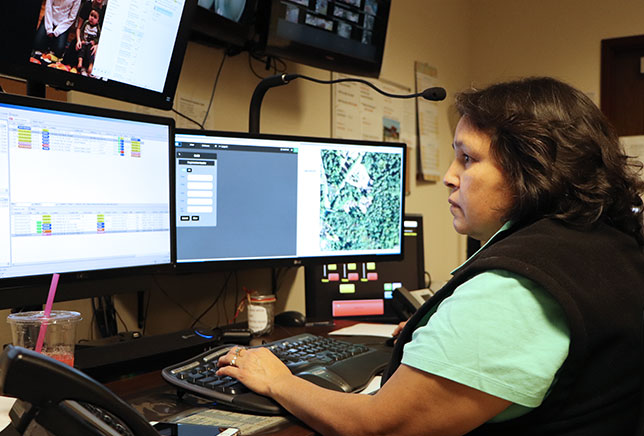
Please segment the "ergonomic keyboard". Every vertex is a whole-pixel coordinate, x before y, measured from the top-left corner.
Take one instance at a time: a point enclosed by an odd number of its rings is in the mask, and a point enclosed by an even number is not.
[[[322,337],[306,333],[261,345],[269,349],[287,365],[292,373],[319,386],[343,392],[354,392],[366,387],[370,380],[386,367],[391,356],[390,352],[376,349],[364,345],[351,343],[331,338]],[[162,375],[165,380],[178,388],[180,392],[188,392],[212,399],[219,403],[238,409],[265,414],[285,414],[284,409],[272,399],[252,392],[241,383],[233,378],[216,376],[217,360],[228,352],[235,345],[225,345],[208,351],[180,363],[168,367],[162,370]]]

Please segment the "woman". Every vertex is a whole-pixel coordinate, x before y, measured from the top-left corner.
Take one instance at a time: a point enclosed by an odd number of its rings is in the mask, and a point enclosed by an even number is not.
[[[468,434],[521,435],[601,435],[634,433],[639,405],[641,356],[639,332],[644,302],[644,267],[641,195],[644,185],[621,149],[618,139],[603,115],[584,94],[552,78],[530,78],[463,93],[456,97],[456,106],[461,115],[453,143],[455,158],[443,179],[450,192],[448,200],[455,230],[487,243],[454,273],[454,277],[409,320],[399,335],[381,390],[373,396],[353,395],[327,391],[295,377],[267,349],[236,349],[220,360],[219,374],[235,377],[254,390],[277,400],[290,412],[323,434],[463,435]]]

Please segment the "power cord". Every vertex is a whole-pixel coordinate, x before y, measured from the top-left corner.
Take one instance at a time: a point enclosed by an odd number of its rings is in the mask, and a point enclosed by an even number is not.
[[[218,294],[214,300],[195,320],[191,326],[193,329],[197,323],[200,322],[203,317],[215,306],[222,296],[227,288],[229,282],[234,272],[229,272],[226,277],[222,286]],[[216,323],[219,324],[219,315]]]
[[[173,108],[172,107],[172,112],[193,123],[200,127],[200,129],[204,130],[204,126],[202,124],[195,120],[185,115]]]
[[[216,75],[211,94],[208,106],[203,120],[201,123],[198,121],[172,108],[172,112],[189,121],[197,125],[201,130],[205,130],[205,124],[207,120],[209,113],[211,109],[214,98],[214,96],[217,86],[225,61],[228,56],[228,52],[224,52],[223,56]]]
[[[91,299],[92,307],[96,322],[97,327],[102,338],[114,336],[119,333],[116,321],[116,313],[113,302],[113,298],[110,296],[102,296],[100,297],[94,297]]]
[[[273,56],[261,56],[256,54],[249,51],[248,56],[249,69],[257,78],[261,80],[267,77],[265,77],[255,71],[255,69],[252,64],[252,61],[255,60],[264,64],[264,70],[272,70],[272,74],[285,73],[287,69],[287,65],[281,58]]]
[[[213,102],[214,96],[221,73],[226,59],[228,55],[224,52],[223,56],[216,75],[211,94],[208,106],[202,124],[202,128],[203,130],[207,119]]]
[[[195,320],[193,324],[193,326],[198,322],[198,318],[196,317],[189,311],[179,303],[172,298],[167,292],[160,284],[156,276],[153,276],[153,279],[158,288],[165,296],[165,297],[178,307],[192,319]]]

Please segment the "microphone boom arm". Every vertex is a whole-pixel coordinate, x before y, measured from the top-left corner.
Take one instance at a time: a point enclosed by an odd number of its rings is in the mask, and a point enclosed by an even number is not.
[[[261,105],[266,92],[271,88],[284,85],[297,78],[302,78],[316,83],[325,84],[332,84],[344,82],[358,82],[366,85],[382,95],[392,98],[407,98],[422,97],[428,100],[435,101],[440,101],[446,98],[446,92],[444,88],[438,87],[429,88],[419,93],[407,94],[395,94],[389,93],[380,89],[370,82],[359,78],[346,78],[330,80],[323,80],[299,74],[282,74],[266,77],[260,82],[255,89],[252,96],[249,111],[249,133],[254,134],[259,134]]]

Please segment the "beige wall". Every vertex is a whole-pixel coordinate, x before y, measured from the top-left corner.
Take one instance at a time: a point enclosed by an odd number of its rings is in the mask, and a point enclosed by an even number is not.
[[[472,65],[471,78],[477,85],[525,75],[550,75],[568,82],[591,96],[599,104],[600,74],[600,45],[602,39],[643,34],[641,20],[644,15],[644,3],[640,0],[541,0],[537,2],[526,0],[471,0],[473,16],[470,52]]]
[[[644,3],[640,0],[543,0],[537,2],[525,0],[393,0],[381,77],[414,88],[413,64],[416,59],[438,67],[439,83],[448,90],[448,99],[439,106],[440,171],[445,171],[451,158],[451,138],[455,118],[448,115],[453,93],[468,86],[524,75],[552,75],[568,81],[590,94],[598,102],[600,39],[642,33],[641,20],[644,15]],[[330,136],[330,89],[326,86],[296,80],[287,86],[273,89],[266,95],[261,116],[262,132],[322,136]],[[450,271],[465,259],[465,240],[453,231],[446,201],[448,193],[441,183],[429,184],[413,180],[406,207],[407,212],[424,214],[426,267],[436,282],[448,280]],[[211,303],[224,282],[224,273],[189,276],[144,278],[142,288],[152,290],[147,334],[159,333],[188,327],[192,319],[175,303],[180,302],[189,313],[197,314]],[[206,127],[212,129],[246,131],[248,126],[248,108],[252,92],[258,80],[249,69],[247,54],[226,59]],[[216,72],[222,57],[221,50],[190,43],[177,92],[187,98],[206,99],[210,94]],[[285,272],[280,282],[278,310],[285,308],[304,311],[303,268]],[[268,270],[241,271],[235,278],[238,285],[267,290],[270,283]],[[130,329],[135,329],[135,301],[133,293],[117,297],[117,308]],[[73,92],[70,101],[139,111],[135,106]],[[90,337],[90,302],[78,301],[57,306],[78,308],[86,315],[80,337]],[[299,72],[319,78],[330,78],[330,72],[288,63],[289,72]],[[227,292],[226,311],[231,315],[234,305],[235,285]],[[216,311],[206,316],[206,323],[215,324],[217,320]],[[8,330],[0,330],[0,339],[8,343]],[[412,158],[411,175],[416,173],[416,163]],[[257,71],[263,72],[261,64],[254,64]],[[127,280],[123,280],[123,287],[128,288]],[[220,314],[219,323],[226,318]]]

